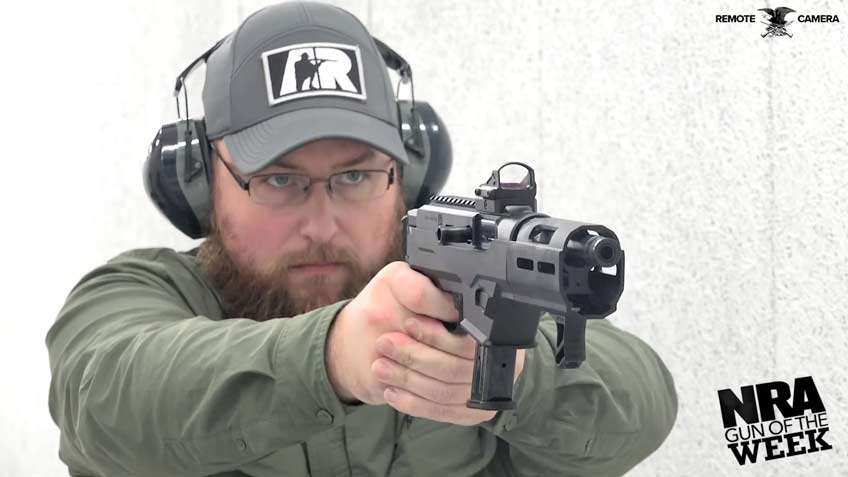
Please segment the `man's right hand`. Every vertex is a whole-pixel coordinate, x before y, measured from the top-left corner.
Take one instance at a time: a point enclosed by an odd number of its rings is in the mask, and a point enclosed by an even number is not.
[[[396,261],[387,265],[378,272],[358,295],[342,308],[331,327],[328,336],[326,350],[327,371],[332,385],[341,400],[351,402],[358,400],[371,405],[385,404],[384,391],[388,386],[378,381],[371,366],[381,355],[376,348],[377,339],[387,333],[395,332],[406,333],[405,324],[407,319],[417,317],[431,322],[433,318],[447,322],[456,322],[460,318],[450,293],[441,290],[426,276],[410,268],[406,262]],[[473,339],[469,336],[456,336],[456,349],[473,350]]]

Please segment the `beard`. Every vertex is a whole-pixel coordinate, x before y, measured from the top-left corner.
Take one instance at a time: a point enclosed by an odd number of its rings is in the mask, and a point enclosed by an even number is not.
[[[219,229],[213,208],[210,212],[210,232],[207,238],[199,247],[196,259],[199,266],[214,289],[218,292],[226,318],[247,318],[259,321],[283,317],[291,317],[356,296],[379,270],[389,263],[403,259],[402,228],[401,220],[407,209],[400,198],[393,214],[393,225],[388,228],[386,251],[378,262],[372,265],[362,264],[354,252],[338,248],[326,243],[319,243],[304,251],[283,256],[265,272],[257,270],[255,266],[240,266],[222,238],[226,232]],[[288,267],[305,263],[319,263],[338,262],[343,264],[347,271],[340,286],[333,277],[326,275],[316,275],[295,287]]]

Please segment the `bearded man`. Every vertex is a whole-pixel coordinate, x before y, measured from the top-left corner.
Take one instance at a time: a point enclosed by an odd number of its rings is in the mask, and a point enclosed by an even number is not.
[[[516,353],[514,410],[496,411],[468,408],[476,346],[471,336],[449,332],[444,324],[460,320],[451,296],[401,260],[401,219],[407,210],[409,158],[400,135],[400,120],[381,49],[358,19],[337,7],[304,1],[269,6],[252,15],[206,55],[205,120],[194,129],[180,129],[179,141],[165,147],[158,139],[153,148],[164,156],[178,149],[205,148],[195,172],[194,156],[153,165],[168,178],[153,187],[179,182],[194,215],[208,216],[206,241],[187,253],[165,248],[130,249],[89,272],[74,286],[47,336],[52,376],[49,398],[50,413],[61,431],[59,456],[73,476],[409,476],[616,475],[627,471],[655,450],[670,432],[678,406],[672,378],[650,346],[602,319],[586,330],[587,361],[578,369],[558,369],[555,362],[556,327],[550,316],[540,321],[536,347]],[[316,63],[314,87],[304,90],[297,85],[295,63],[305,58]],[[174,222],[188,220],[172,210],[165,215]]]

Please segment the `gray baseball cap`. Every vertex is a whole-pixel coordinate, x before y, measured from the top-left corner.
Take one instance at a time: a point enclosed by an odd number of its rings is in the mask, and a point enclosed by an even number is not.
[[[399,134],[397,109],[386,65],[373,39],[361,22],[349,12],[331,5],[309,2],[288,2],[267,7],[252,14],[234,31],[228,35],[207,60],[205,85],[202,95],[208,139],[212,140],[222,138],[241,174],[252,174],[275,162],[280,156],[316,139],[343,138],[362,141],[406,164],[408,159]]]

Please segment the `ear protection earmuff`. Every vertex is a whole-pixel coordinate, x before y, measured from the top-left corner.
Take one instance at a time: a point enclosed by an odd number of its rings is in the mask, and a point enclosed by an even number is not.
[[[204,118],[189,119],[185,79],[199,64],[205,61],[224,42],[223,38],[187,66],[177,78],[174,94],[177,99],[177,113],[180,118],[179,95],[181,89],[185,94],[186,117],[162,126],[151,143],[143,169],[144,188],[153,203],[174,226],[193,239],[205,237],[209,232],[212,185],[211,169],[213,164],[211,146],[207,138]],[[447,180],[452,164],[452,149],[449,134],[441,119],[427,102],[415,101],[411,67],[405,59],[380,40],[373,38],[378,50],[387,66],[398,73],[400,80],[395,96],[399,119],[399,133],[410,164],[396,163],[401,169],[405,205],[409,209],[420,207],[441,190]],[[410,83],[411,100],[397,100],[401,83]]]

